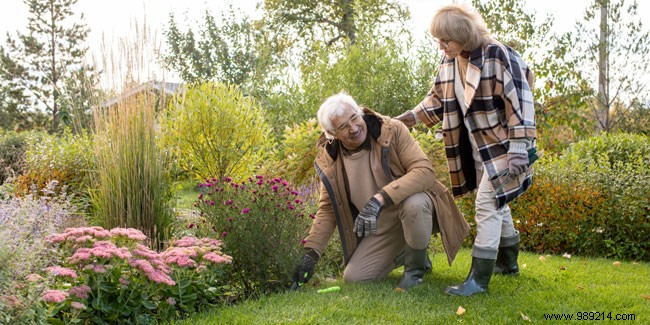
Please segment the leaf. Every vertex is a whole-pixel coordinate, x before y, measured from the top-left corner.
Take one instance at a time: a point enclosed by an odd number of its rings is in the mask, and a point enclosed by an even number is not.
[[[619,267],[621,266],[621,262],[620,261],[616,261],[612,263],[614,266]]]
[[[543,256],[540,256],[539,259],[542,263],[543,262],[547,259]]]
[[[531,322],[531,319],[526,315],[521,312],[520,313],[520,314],[523,320],[526,321]]]
[[[153,310],[157,308],[156,304],[152,303],[152,302],[147,300],[143,300],[142,303],[142,305],[146,308],[150,310]]]
[[[466,309],[461,306],[458,306],[458,308],[456,312],[457,315],[460,316],[464,315],[466,313]]]
[[[568,259],[569,259],[571,258],[571,254],[565,253],[561,256]]]
[[[650,295],[641,294],[640,296],[644,299],[646,300],[650,300]]]

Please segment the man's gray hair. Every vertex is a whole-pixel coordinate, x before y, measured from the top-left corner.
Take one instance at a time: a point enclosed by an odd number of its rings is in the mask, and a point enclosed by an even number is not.
[[[335,132],[331,119],[335,117],[339,117],[343,115],[345,110],[344,104],[354,108],[360,116],[364,113],[351,96],[342,91],[341,92],[326,99],[324,103],[320,107],[317,113],[318,122],[320,127],[325,134],[326,138],[331,140],[335,138],[334,134]]]

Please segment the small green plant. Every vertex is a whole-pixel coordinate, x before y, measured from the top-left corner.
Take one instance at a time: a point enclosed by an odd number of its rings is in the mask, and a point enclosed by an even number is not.
[[[233,257],[232,279],[234,283],[238,283],[243,295],[248,296],[276,292],[288,287],[293,269],[302,254],[302,242],[314,216],[308,212],[309,205],[305,204],[303,196],[286,181],[280,178],[266,178],[262,176],[250,177],[247,182],[235,182],[229,177],[220,181],[214,178],[199,185],[203,190],[196,205],[211,227],[214,234],[224,241],[224,251]]]
[[[214,239],[185,237],[176,241],[165,252],[157,253],[144,244],[148,238],[140,231],[132,228],[114,228],[109,231],[100,227],[85,227],[81,228],[69,228],[63,233],[49,237],[48,242],[58,247],[63,253],[65,263],[45,268],[52,282],[49,289],[43,293],[42,300],[48,309],[49,322],[62,324],[82,322],[101,324],[122,322],[143,324],[188,314],[222,301],[221,285],[224,265],[231,263],[231,258],[221,252],[220,242]]]

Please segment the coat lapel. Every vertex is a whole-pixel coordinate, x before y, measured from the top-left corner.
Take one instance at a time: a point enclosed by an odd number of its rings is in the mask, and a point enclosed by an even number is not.
[[[466,82],[463,94],[466,106],[470,108],[477,89],[481,80],[481,70],[483,66],[484,60],[484,47],[480,47],[471,52],[467,70],[466,75]]]

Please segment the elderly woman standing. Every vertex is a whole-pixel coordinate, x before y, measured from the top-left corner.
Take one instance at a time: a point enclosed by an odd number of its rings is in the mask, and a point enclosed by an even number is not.
[[[514,228],[510,209],[507,203],[521,195],[532,183],[532,171],[529,151],[534,158],[536,133],[532,88],[533,84],[533,73],[515,50],[490,37],[486,24],[478,12],[466,6],[454,4],[443,7],[434,14],[430,27],[431,35],[445,55],[442,60],[433,87],[421,103],[414,108],[396,117],[409,127],[421,122],[430,127],[441,122],[444,141],[454,196],[461,196],[473,190],[477,191],[475,204],[476,212],[477,233],[472,250],[472,264],[469,274],[464,283],[446,288],[448,294],[466,296],[486,292],[493,272],[515,275],[519,273],[517,261],[519,246],[519,234]]]

